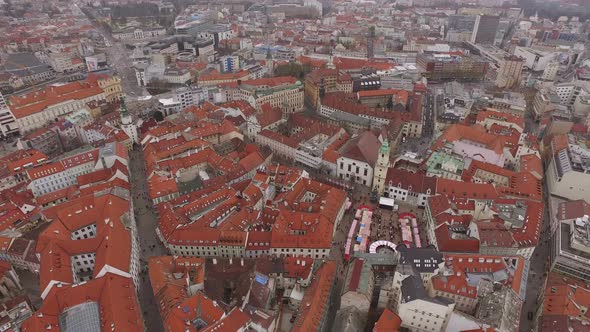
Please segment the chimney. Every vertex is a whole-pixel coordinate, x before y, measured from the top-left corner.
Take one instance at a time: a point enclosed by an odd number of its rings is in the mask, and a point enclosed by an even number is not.
[[[213,258],[213,264],[216,265],[217,263],[217,262],[216,258]]]

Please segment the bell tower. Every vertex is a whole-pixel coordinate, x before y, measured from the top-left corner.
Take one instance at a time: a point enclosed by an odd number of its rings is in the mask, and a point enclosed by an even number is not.
[[[384,139],[380,148],[378,158],[375,166],[373,182],[373,191],[377,193],[380,197],[383,195],[387,173],[389,166],[390,152],[390,148],[387,139]]]

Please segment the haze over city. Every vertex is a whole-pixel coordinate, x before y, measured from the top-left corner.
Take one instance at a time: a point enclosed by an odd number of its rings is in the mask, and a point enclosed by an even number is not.
[[[313,332],[590,332],[590,46],[590,3],[586,0],[389,0],[169,0],[0,0],[0,332]]]

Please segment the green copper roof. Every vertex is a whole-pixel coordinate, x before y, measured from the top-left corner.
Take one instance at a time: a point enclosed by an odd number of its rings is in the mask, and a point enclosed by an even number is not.
[[[127,115],[128,111],[127,107],[126,106],[124,96],[121,96],[120,99],[120,110],[119,108],[120,116],[122,117]]]
[[[381,146],[380,150],[380,154],[384,154],[389,153],[390,149],[389,146],[387,138],[386,140],[385,138]]]

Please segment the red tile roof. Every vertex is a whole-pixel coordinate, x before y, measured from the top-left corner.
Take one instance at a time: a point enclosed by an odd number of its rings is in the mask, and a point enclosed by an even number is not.
[[[221,307],[199,291],[190,297],[189,286],[198,286],[204,284],[204,259],[191,257],[186,258],[167,256],[150,257],[149,264],[149,275],[154,294],[159,305],[159,310],[162,317],[165,330],[169,332],[182,331],[198,332],[193,325],[186,325],[186,321],[193,321],[200,318],[208,325],[216,324],[225,314]]]
[[[251,321],[250,316],[243,312],[241,308],[235,307],[230,311],[228,315],[221,320],[209,326],[202,330],[204,332],[232,332],[245,330]]]
[[[452,223],[446,222],[440,225],[435,229],[435,233],[438,250],[441,252],[450,252],[473,253],[479,253],[480,248],[478,239],[463,234],[459,236],[449,230]],[[455,219],[464,219],[461,217],[472,217],[467,215],[465,216],[454,216]],[[437,217],[437,222],[441,222],[441,219]]]
[[[40,196],[35,198],[37,204],[41,205],[45,205],[56,201],[62,199],[72,199],[78,196],[77,186],[71,186]]]
[[[517,126],[520,130],[524,130],[525,124],[523,117],[495,110],[496,109],[485,109],[487,110],[482,110],[477,113],[476,121],[478,124],[485,121],[485,119],[495,120],[501,122],[503,122]]]
[[[436,193],[437,183],[437,178],[427,176],[423,173],[414,173],[403,169],[389,168],[387,172],[385,184],[387,185],[391,184],[393,186],[407,190],[411,192],[426,194],[432,194]]]
[[[375,324],[374,329],[373,327],[373,332],[398,332],[402,322],[400,318],[397,314],[386,308],[381,315]]]
[[[364,90],[357,92],[358,99],[365,98],[375,97],[388,96],[395,96],[395,99],[392,101],[395,103],[407,104],[410,94],[407,90],[391,89],[382,89],[380,90]]]
[[[336,272],[336,261],[325,261],[314,274],[311,284],[306,290],[299,309],[299,315],[295,321],[291,331],[294,332],[301,332],[314,331],[318,330],[321,319],[330,305],[330,298],[332,287]]]
[[[333,223],[325,217],[315,213],[291,212],[284,211],[278,216],[273,228],[271,240],[271,248],[295,248],[318,249],[330,249]]]
[[[483,127],[479,126],[469,126],[461,124],[454,124],[447,128],[432,146],[433,150],[437,150],[444,146],[448,142],[454,142],[460,140],[467,140],[480,143],[499,154],[503,154],[503,149],[505,145],[506,138],[487,133]]]
[[[580,199],[580,200],[561,202],[558,206],[556,217],[560,220],[570,220],[578,218],[582,218],[585,214],[590,216],[590,205],[584,200]]]
[[[568,319],[572,319],[581,320],[586,322],[590,321],[589,315],[584,308],[590,307],[590,284],[555,273],[549,273],[545,288],[542,314],[544,318],[549,318],[564,317]],[[554,331],[550,326],[546,326],[551,329],[547,331]]]
[[[130,206],[128,201],[113,194],[108,193],[99,196],[87,195],[44,210],[46,217],[52,221],[39,237],[36,250],[41,253],[42,262],[40,275],[42,292],[46,292],[52,280],[68,283],[73,283],[73,274],[70,263],[71,257],[78,254],[95,253],[94,278],[106,265],[124,272],[130,272],[131,246],[130,234],[125,223]],[[73,232],[93,225],[97,228],[93,237],[77,240],[72,239]]]
[[[68,309],[81,304],[91,302],[98,303],[100,314],[101,326],[110,328],[114,326],[118,330],[132,332],[142,332],[144,329],[141,311],[131,279],[108,273],[103,277],[92,280],[74,287],[67,285],[60,287],[54,287],[44,300],[42,305],[38,312],[25,321],[22,326],[22,332],[33,332],[44,331],[49,329],[59,331],[60,327],[58,323],[59,315]]]
[[[309,277],[312,270],[314,260],[310,257],[288,256],[283,258],[284,267],[285,271],[285,277],[292,278],[298,278],[305,279]]]
[[[1,164],[2,163],[6,162],[6,165],[12,173],[18,173],[22,172],[25,168],[30,167],[35,167],[41,164],[48,162],[48,157],[43,153],[37,150],[33,149],[27,150],[19,150],[2,158]]]
[[[261,128],[266,128],[266,127],[279,121],[282,119],[282,113],[281,109],[277,107],[273,108],[268,104],[263,104],[261,107],[261,111],[256,117]]]
[[[26,94],[17,96],[13,96],[9,98],[10,109],[16,118],[22,118],[39,112],[53,105],[65,102],[69,100],[80,100],[104,93],[96,82],[86,81],[79,81],[60,85],[53,85],[45,87],[43,90],[30,92]]]
[[[285,136],[275,132],[265,129],[258,134],[259,135],[260,135],[288,146],[292,148],[297,148],[299,144],[300,143],[291,137]]]
[[[483,171],[487,174],[491,173],[504,178],[509,182],[505,185],[500,181],[494,184],[501,195],[506,197],[521,198],[539,201],[542,199],[542,183],[541,179],[527,172],[517,172],[510,170],[491,164],[476,160],[472,160],[468,169],[464,170],[462,177],[464,181],[476,181],[476,171]]]
[[[298,59],[299,62],[304,65],[308,65],[313,68],[322,68],[326,66],[328,62],[329,61],[314,58],[306,56],[300,56]]]
[[[475,254],[445,254],[445,272],[437,275],[433,276],[431,280],[433,289],[448,294],[448,298],[455,295],[474,299],[478,297],[478,287],[469,283],[469,273],[478,274],[484,273],[491,274],[501,271],[505,271],[507,279],[503,280],[495,280],[495,284],[501,284],[513,290],[516,296],[521,297],[521,285],[524,276],[523,274],[525,262],[524,258],[520,257],[507,257],[491,256]],[[521,302],[525,299],[521,298]]]
[[[34,180],[38,179],[55,174],[65,171],[65,167],[59,162],[54,163],[41,165],[33,169],[26,170],[30,180]]]
[[[321,69],[317,69],[311,72],[306,76],[306,80],[313,82],[317,84],[321,82],[322,79],[326,79],[330,77],[336,79],[340,82],[347,82],[352,83],[352,77],[348,74],[342,73],[336,69],[323,68]]]
[[[342,157],[364,162],[368,164],[372,167],[374,167],[377,161],[379,152],[381,145],[377,137],[372,131],[364,131],[356,137],[350,140],[342,149],[341,153]]]
[[[437,193],[445,194],[451,197],[465,198],[469,198],[483,200],[492,200],[498,198],[498,193],[495,187],[492,184],[464,182],[440,178],[437,181]]]
[[[396,65],[392,63],[384,62],[371,61],[364,59],[349,58],[339,57],[334,57],[333,63],[337,69],[346,71],[347,70],[354,70],[366,68],[371,68],[377,70],[386,70],[391,69]]]

